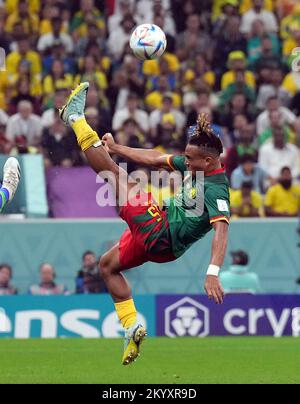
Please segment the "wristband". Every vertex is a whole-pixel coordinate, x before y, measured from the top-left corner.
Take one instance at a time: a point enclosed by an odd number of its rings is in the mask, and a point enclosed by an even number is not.
[[[207,272],[207,275],[212,276],[216,276],[218,277],[219,275],[219,271],[220,273],[221,268],[215,265],[210,265]]]

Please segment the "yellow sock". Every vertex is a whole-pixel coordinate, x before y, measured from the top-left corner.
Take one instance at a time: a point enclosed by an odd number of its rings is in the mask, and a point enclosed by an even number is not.
[[[96,144],[98,144],[100,140],[98,134],[90,127],[86,121],[84,117],[79,119],[72,124],[72,128],[74,131],[76,135],[78,143],[82,150],[84,151]]]
[[[124,328],[129,328],[134,325],[137,320],[137,313],[133,299],[131,299],[126,301],[118,303],[115,303],[115,308],[119,318]]]

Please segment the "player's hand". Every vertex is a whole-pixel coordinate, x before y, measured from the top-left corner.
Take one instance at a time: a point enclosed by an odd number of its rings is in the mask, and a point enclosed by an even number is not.
[[[210,300],[214,300],[216,304],[222,304],[224,299],[224,294],[225,294],[219,279],[217,276],[208,275],[206,278],[205,286],[205,290]]]
[[[114,148],[115,144],[116,144],[114,139],[111,133],[107,133],[102,137],[102,141],[107,152],[110,153],[114,153]]]

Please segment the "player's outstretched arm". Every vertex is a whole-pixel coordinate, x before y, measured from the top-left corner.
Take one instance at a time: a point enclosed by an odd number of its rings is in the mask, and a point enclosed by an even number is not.
[[[164,154],[158,151],[149,149],[140,149],[132,148],[125,146],[117,144],[111,134],[106,134],[102,137],[102,141],[105,146],[107,151],[111,154],[115,154],[121,157],[134,162],[134,163],[139,164],[145,166],[149,166],[161,168],[170,168],[168,161],[169,155]]]
[[[221,221],[214,223],[213,228],[214,226],[215,233],[212,245],[212,256],[210,266],[208,270],[205,285],[205,289],[209,299],[213,299],[218,304],[222,304],[224,297],[224,291],[221,285],[218,275],[224,261],[226,253],[228,241],[228,231],[229,225],[224,221]]]

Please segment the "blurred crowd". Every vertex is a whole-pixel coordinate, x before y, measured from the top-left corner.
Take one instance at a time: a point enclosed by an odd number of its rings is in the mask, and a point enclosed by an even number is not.
[[[54,266],[49,263],[42,263],[38,270],[39,282],[35,284],[30,285],[26,294],[33,295],[60,295],[81,294],[91,294],[108,293],[104,282],[99,273],[98,264],[99,260],[97,260],[96,255],[91,251],[86,251],[82,256],[82,263],[75,279],[75,286],[74,290],[68,290],[63,284],[56,282],[56,274]],[[9,295],[14,295],[18,294],[17,288],[13,286],[13,269],[8,263],[2,263],[0,266],[0,296]]]
[[[68,129],[59,121],[57,108],[63,104],[71,88],[82,81],[89,81],[91,85],[88,95],[86,114],[88,121],[98,133],[112,132],[119,143],[134,147],[154,147],[166,152],[176,153],[183,152],[187,138],[187,128],[195,123],[199,113],[206,113],[210,118],[225,147],[223,158],[232,188],[232,206],[234,215],[244,217],[269,216],[296,217],[300,212],[300,64],[300,4],[298,0],[87,0],[68,2],[61,0],[0,0],[0,45],[6,52],[6,67],[3,59],[0,74],[0,152],[13,155],[24,153],[43,153],[46,167],[57,166],[69,167],[83,165],[85,161]],[[167,51],[160,60],[142,62],[134,57],[129,47],[129,39],[134,27],[141,23],[155,23],[166,32],[168,43]]]

